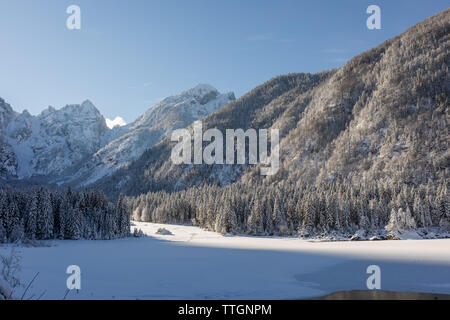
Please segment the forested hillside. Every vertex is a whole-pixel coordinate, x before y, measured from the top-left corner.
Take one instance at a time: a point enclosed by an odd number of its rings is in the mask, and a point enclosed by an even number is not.
[[[387,41],[376,48],[357,56],[340,69],[314,75],[306,74],[293,74],[272,79],[219,111],[203,119],[204,129],[217,127],[222,130],[229,128],[278,128],[281,134],[280,169],[276,176],[264,177],[259,174],[259,166],[237,165],[175,165],[170,161],[171,143],[167,139],[148,151],[137,161],[111,178],[94,185],[114,198],[122,191],[131,196],[149,193],[136,198],[134,205],[135,218],[147,221],[170,222],[184,222],[193,220],[195,224],[221,232],[246,232],[254,234],[293,233],[318,234],[331,232],[349,234],[359,231],[364,234],[390,232],[420,228],[423,236],[430,231],[445,233],[449,231],[450,214],[448,185],[449,177],[449,107],[450,79],[449,75],[450,9],[418,24],[399,36]]]
[[[294,128],[311,98],[310,90],[318,85],[332,73],[324,72],[316,75],[300,73],[277,77],[258,87],[239,99],[229,104],[224,108],[213,114],[202,119],[203,129],[216,128],[223,132],[227,129],[238,128],[245,130],[249,128],[271,128],[282,116],[289,117],[289,125],[279,128],[281,136],[285,136],[289,132],[289,128]],[[238,181],[244,172],[249,169],[246,165],[197,165],[193,166],[185,165],[176,165],[171,162],[170,157],[173,145],[168,137],[154,147],[147,150],[142,157],[126,168],[120,170],[110,178],[102,179],[90,187],[104,191],[108,196],[115,198],[122,192],[127,195],[139,195],[146,192],[163,190],[170,191],[182,190],[203,183],[225,185]],[[192,132],[192,126],[188,127]]]
[[[251,188],[241,182],[224,187],[205,185],[174,193],[162,191],[139,196],[132,200],[133,219],[137,221],[148,221],[162,223],[190,223],[220,233],[245,233],[253,235],[299,235],[304,236],[348,238],[354,236],[361,239],[374,237],[378,239],[397,239],[403,232],[417,231],[418,235],[425,238],[432,238],[439,234],[445,236],[450,231],[449,194],[446,184],[437,186],[433,184],[412,187],[405,185],[389,185],[388,183],[352,185],[347,181],[317,184],[282,182],[275,184],[265,184]]]

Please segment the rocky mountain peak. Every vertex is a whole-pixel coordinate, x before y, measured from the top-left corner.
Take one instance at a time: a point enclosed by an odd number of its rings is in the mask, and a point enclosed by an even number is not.
[[[61,183],[75,180],[80,184],[90,182],[109,174],[136,159],[146,150],[158,142],[175,129],[186,127],[194,121],[222,108],[234,99],[234,93],[222,94],[210,85],[200,84],[179,94],[167,98],[158,103],[135,121],[127,125],[109,128],[104,117],[90,100],[86,100],[79,104],[69,104],[60,109],[56,109],[50,106],[37,116],[33,116],[26,111],[20,114],[15,113],[11,107],[0,99],[0,140],[8,141],[2,145],[9,148],[9,156],[0,163],[7,172],[1,176],[8,175],[23,179],[38,175],[47,176],[51,182]]]

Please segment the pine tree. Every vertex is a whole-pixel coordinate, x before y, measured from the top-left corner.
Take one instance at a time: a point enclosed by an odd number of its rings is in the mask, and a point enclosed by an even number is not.
[[[360,207],[358,212],[359,218],[359,228],[367,232],[371,229],[370,228],[371,225],[366,213],[366,211],[362,204],[360,204]]]
[[[273,222],[275,233],[275,234],[280,235],[285,235],[289,233],[288,226],[287,226],[285,209],[284,208],[280,202],[278,196],[275,200],[274,204],[273,213]]]
[[[336,206],[334,211],[335,213],[334,221],[335,225],[334,226],[336,231],[341,231],[341,221],[340,223],[341,218],[340,211],[338,207]]]
[[[80,208],[77,206],[73,207],[75,208],[70,208],[66,217],[66,226],[64,234],[66,240],[67,239],[73,240],[77,240],[81,239],[82,233],[82,216]]]
[[[28,239],[35,239],[36,235],[37,225],[37,219],[39,203],[38,196],[38,192],[34,192],[31,197],[31,204],[26,217],[25,226],[25,234]]]
[[[235,207],[232,202],[231,200],[225,202],[225,206],[224,209],[226,213],[227,221],[227,232],[230,233],[238,233],[239,231],[238,221]]]
[[[388,225],[385,227],[386,231],[393,233],[395,233],[399,232],[399,222],[397,210],[394,209],[394,207],[391,211],[390,218]]]
[[[404,230],[413,230],[417,228],[417,226],[414,218],[412,215],[409,207],[408,206],[404,214],[404,222],[405,220],[404,226]]]
[[[69,189],[67,193],[63,195],[62,202],[60,207],[58,220],[59,224],[58,227],[59,231],[58,238],[62,239],[66,239],[66,231],[67,233],[69,227],[68,226],[69,220],[73,213],[72,200],[72,195],[70,189]]]
[[[49,239],[53,237],[53,225],[54,221],[53,216],[53,210],[50,195],[47,191],[41,189],[40,194],[39,211],[38,209],[37,222],[36,235],[38,239]]]
[[[228,232],[227,229],[227,214],[225,210],[219,210],[216,215],[215,228],[215,232],[222,234],[226,234]]]
[[[256,197],[253,201],[253,206],[252,206],[250,215],[248,218],[248,223],[247,221],[248,228],[248,232],[253,235],[262,235],[264,232],[264,230],[262,222],[262,216],[263,212],[261,212],[261,206],[260,202]]]
[[[7,237],[9,241],[14,242],[23,238],[24,236],[24,232],[22,223],[16,200],[13,194],[9,196],[9,201],[7,209],[7,214],[6,229]]]
[[[303,218],[305,215],[303,211],[304,206],[303,205],[302,200],[303,202],[303,198],[300,198],[297,202],[295,210],[295,215],[296,213],[298,223],[297,230],[297,231],[301,231],[301,230],[303,223]]]
[[[439,188],[438,193],[436,199],[436,205],[439,222],[439,226],[442,232],[446,232],[450,231],[450,199],[449,201],[450,196],[447,191],[447,187],[444,185]]]
[[[316,211],[313,195],[309,193],[309,196],[304,200],[303,205],[303,212],[304,216],[303,219],[303,223],[301,233],[305,235],[306,236],[310,235],[314,230],[315,223]]]
[[[116,208],[116,212],[118,219],[119,235],[122,237],[128,237],[130,232],[130,217],[127,210],[126,205],[124,201],[124,196],[121,194],[119,197]]]
[[[265,205],[264,223],[264,227],[266,232],[266,234],[271,235],[275,232],[274,228],[273,217],[273,209],[271,200],[268,197],[264,199]]]
[[[0,243],[5,243],[7,242],[7,238],[6,229],[5,230],[3,220],[0,216]]]

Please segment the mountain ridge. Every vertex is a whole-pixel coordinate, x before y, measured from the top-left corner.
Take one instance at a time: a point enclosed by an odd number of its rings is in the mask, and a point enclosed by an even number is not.
[[[281,170],[276,176],[265,178],[265,182],[302,179],[311,183],[348,177],[357,182],[370,176],[377,179],[398,174],[397,166],[403,161],[411,170],[400,170],[404,176],[416,183],[422,183],[431,178],[442,179],[447,174],[439,168],[444,168],[449,153],[436,153],[437,167],[426,174],[409,160],[412,148],[402,148],[403,140],[391,144],[390,139],[411,140],[410,133],[414,132],[414,119],[407,116],[418,116],[423,118],[426,111],[441,111],[432,120],[432,129],[427,134],[435,136],[445,146],[445,134],[440,135],[438,129],[448,132],[444,124],[447,116],[449,91],[448,60],[450,10],[445,10],[372,49],[353,58],[344,67],[312,75],[294,74],[273,78],[217,112],[203,118],[203,128],[233,129],[242,128],[266,129],[275,128],[280,129],[281,147]],[[163,190],[172,192],[203,184],[225,185],[239,181],[263,183],[264,179],[258,174],[259,166],[236,165],[232,167],[224,165],[177,166],[170,163],[171,142],[165,138],[128,167],[118,171],[111,177],[91,185],[116,198],[120,192],[135,196],[147,192]],[[419,161],[429,167],[429,159]],[[431,141],[429,137],[423,136],[424,141]],[[408,142],[420,149],[414,142]],[[394,133],[399,136],[390,138]]]
[[[274,78],[217,112],[203,119],[203,128],[236,129],[280,129],[280,168],[276,174],[265,177],[260,174],[261,165],[176,165],[169,160],[173,144],[167,138],[144,154],[135,163],[92,186],[107,193],[111,199],[122,193],[128,195],[128,202],[134,220],[143,222],[189,224],[224,234],[247,234],[259,236],[298,236],[310,239],[349,240],[397,240],[407,238],[425,239],[446,238],[450,237],[450,150],[450,100],[450,8],[422,22],[371,50],[358,55],[341,68],[320,74],[293,74]]]
[[[19,114],[1,98],[0,103],[0,147],[2,151],[0,159],[0,174],[6,180],[14,179],[23,180],[40,177],[39,181],[54,184],[84,185],[83,178],[92,183],[101,173],[108,175],[119,167],[125,165],[173,130],[187,125],[191,122],[219,109],[235,98],[233,93],[222,94],[210,85],[198,85],[179,94],[162,100],[133,122],[127,125],[108,128],[104,117],[89,99],[79,104],[67,105],[59,110],[50,106],[34,117],[26,111]],[[95,166],[96,172],[86,172]],[[116,154],[125,149],[122,155]],[[115,163],[109,166],[108,161]]]

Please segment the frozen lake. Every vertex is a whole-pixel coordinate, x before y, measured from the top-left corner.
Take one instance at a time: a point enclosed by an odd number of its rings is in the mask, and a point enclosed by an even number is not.
[[[344,290],[366,290],[367,270],[368,265],[378,265],[381,270],[381,290],[410,291],[450,294],[450,239],[358,242],[313,242],[292,238],[270,238],[231,236],[224,236],[194,227],[140,223],[135,224],[150,236],[109,241],[50,241],[50,247],[18,248],[22,258],[21,281],[28,283],[38,271],[38,276],[26,296],[35,298],[45,292],[42,299],[62,299],[67,292],[66,279],[70,276],[64,272],[69,265],[78,265],[81,269],[81,290],[68,292],[67,299],[293,299],[314,297]],[[174,235],[155,235],[160,226],[170,230]],[[11,245],[0,247],[0,254],[5,255],[10,251]],[[24,289],[18,289],[18,296],[22,293]]]

